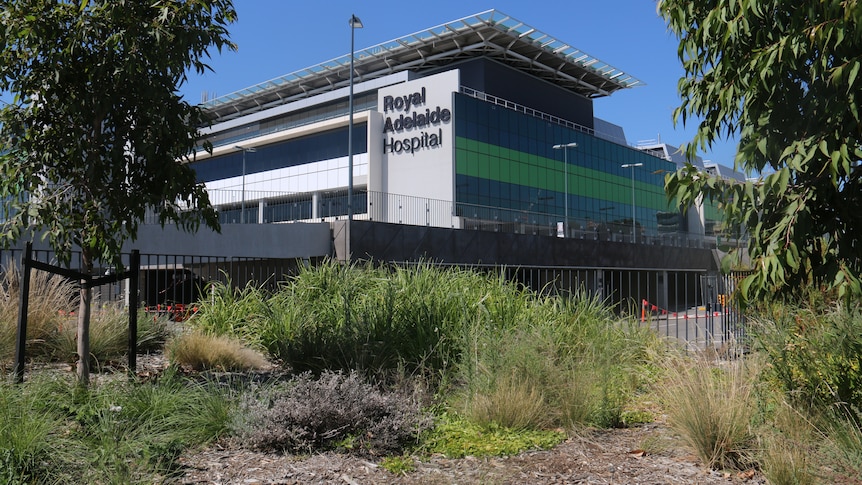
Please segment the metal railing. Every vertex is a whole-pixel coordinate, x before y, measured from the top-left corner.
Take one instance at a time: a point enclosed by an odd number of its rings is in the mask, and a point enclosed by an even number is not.
[[[434,263],[446,267],[455,267],[499,275],[539,294],[584,295],[602,300],[618,315],[638,321],[662,337],[677,341],[691,348],[720,348],[740,343],[746,344],[746,320],[733,298],[740,275],[717,275],[701,271],[657,268],[647,269],[596,267],[577,267],[470,265],[446,265]],[[217,282],[238,289],[250,284],[269,292],[275,292],[281,284],[296,274],[300,265],[317,263],[310,261],[232,257],[216,257],[157,254],[140,254],[140,269],[137,295],[130,295],[128,281],[99,286],[94,289],[93,305],[115,304],[130,305],[177,319],[189,318],[195,303],[211,297],[207,292],[210,283]],[[1,250],[0,255],[0,271],[4,271],[12,265],[20,265],[23,250]],[[32,259],[47,263],[56,262],[52,251],[33,251]],[[100,266],[94,269],[94,274],[102,275],[117,272],[118,268]],[[80,268],[80,254],[74,253],[68,267],[72,269]],[[408,267],[431,262],[398,262],[392,264]],[[130,254],[123,254],[124,265],[129,263]]]
[[[634,235],[630,219],[608,220],[603,212],[572,211],[566,225],[563,216],[550,213],[456,202],[381,192],[359,190],[354,195],[354,219],[392,223],[495,232],[551,236],[610,242],[622,242],[675,247],[702,248],[716,247],[720,243],[724,246],[740,246],[745,240],[691,234],[669,227],[638,226]],[[253,223],[308,222],[328,222],[347,219],[347,195],[343,192],[300,193],[253,191],[246,190],[245,195],[245,221]],[[241,190],[209,190],[210,200],[219,211],[221,223],[238,223],[243,219],[240,215],[242,205]]]

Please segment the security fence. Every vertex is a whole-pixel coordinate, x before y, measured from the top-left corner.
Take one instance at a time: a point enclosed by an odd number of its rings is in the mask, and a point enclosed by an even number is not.
[[[745,318],[732,299],[739,275],[717,275],[695,270],[594,267],[502,266],[475,264],[458,267],[499,275],[540,294],[582,294],[601,299],[617,314],[637,320],[653,329],[660,336],[677,340],[692,348],[718,347],[745,339]],[[128,283],[123,281],[94,287],[93,305],[117,303],[127,306],[132,304],[149,312],[167,314],[170,318],[181,320],[190,316],[194,310],[194,303],[206,297],[209,283],[218,282],[238,288],[253,285],[266,291],[276,291],[280,283],[295,275],[300,265],[315,264],[319,261],[153,254],[140,254],[140,268],[137,294],[131,296]],[[21,263],[21,250],[2,250],[0,254],[1,270]],[[57,262],[54,252],[33,250],[32,259],[50,264]],[[93,270],[98,275],[114,274],[123,268],[99,266]],[[66,266],[72,269],[81,269],[80,254],[73,252],[71,260]],[[125,266],[129,263],[130,255],[124,254],[122,258]],[[406,262],[393,264],[413,266],[421,263]]]

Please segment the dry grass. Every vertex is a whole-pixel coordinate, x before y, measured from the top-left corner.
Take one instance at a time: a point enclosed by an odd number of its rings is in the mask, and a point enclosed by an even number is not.
[[[759,460],[763,474],[773,485],[805,485],[817,483],[818,480],[813,472],[816,462],[814,446],[821,438],[814,425],[806,417],[783,401],[778,405],[773,417],[768,426],[760,435],[760,451]]]
[[[258,352],[245,346],[239,341],[229,337],[208,335],[197,332],[191,332],[179,336],[168,345],[168,353],[170,361],[175,364],[189,367],[197,371],[206,370],[243,371],[263,368],[269,365],[265,357]]]
[[[526,379],[513,373],[506,378],[499,379],[495,387],[488,392],[474,395],[469,403],[468,410],[470,418],[479,424],[486,425],[493,423],[515,430],[526,429],[542,429],[552,424],[544,397],[536,385],[532,384]]]
[[[27,332],[28,352],[33,353],[47,352],[45,344],[55,336],[60,329],[67,314],[73,311],[76,306],[75,299],[78,291],[75,284],[64,278],[42,271],[31,271]],[[4,268],[0,277],[0,362],[13,359],[17,332],[20,271],[16,264]]]
[[[117,305],[110,304],[96,309],[91,313],[90,330],[90,349],[91,367],[95,370],[118,360],[127,355],[129,326],[127,309]],[[50,353],[58,360],[71,362],[75,360],[77,355],[77,318],[72,315],[60,321],[58,332],[49,341]],[[162,319],[155,321],[147,317],[138,319],[138,352],[157,349],[164,342],[167,331],[166,320]]]
[[[715,363],[702,358],[676,358],[667,362],[668,379],[661,392],[669,417],[669,423],[683,438],[705,465],[711,468],[744,470],[751,464],[753,449],[753,436],[751,424],[756,412],[754,389],[758,371],[752,363],[741,361]]]

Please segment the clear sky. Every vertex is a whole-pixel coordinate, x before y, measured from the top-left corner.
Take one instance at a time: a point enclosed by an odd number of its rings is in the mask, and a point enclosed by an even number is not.
[[[352,12],[362,20],[365,28],[356,30],[355,44],[357,49],[371,46],[486,10],[494,8],[640,79],[645,85],[621,91],[594,101],[594,115],[623,127],[630,144],[655,139],[677,146],[690,141],[694,132],[694,125],[673,127],[672,110],[680,104],[676,85],[683,72],[677,56],[677,41],[657,14],[655,0],[501,0],[489,1],[459,0],[352,0],[305,1],[291,0],[234,0],[239,19],[231,28],[231,38],[238,46],[238,51],[215,54],[210,64],[216,72],[200,76],[192,75],[180,91],[191,102],[200,102],[202,92],[209,92],[219,96],[347,54],[350,49],[350,30],[348,21]],[[705,159],[732,167],[737,144],[733,141],[719,143],[709,152],[699,154]]]

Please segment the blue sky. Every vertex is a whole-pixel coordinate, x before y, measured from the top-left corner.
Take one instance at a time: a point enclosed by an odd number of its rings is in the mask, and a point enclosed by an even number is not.
[[[678,146],[691,140],[695,126],[673,126],[672,110],[679,105],[677,83],[683,72],[677,57],[677,41],[656,13],[655,1],[651,0],[495,0],[367,1],[332,0],[321,2],[286,0],[233,0],[240,20],[231,26],[231,38],[238,46],[238,51],[213,55],[210,64],[216,72],[201,76],[191,75],[180,91],[191,102],[200,102],[203,91],[222,95],[350,53],[350,33],[348,21],[352,12],[362,20],[365,28],[356,30],[356,49],[367,47],[492,8],[512,16],[643,81],[646,85],[622,91],[594,101],[594,115],[624,127],[629,143],[660,138],[664,142]],[[716,144],[710,152],[700,154],[705,158],[732,167],[737,144],[733,140]]]

